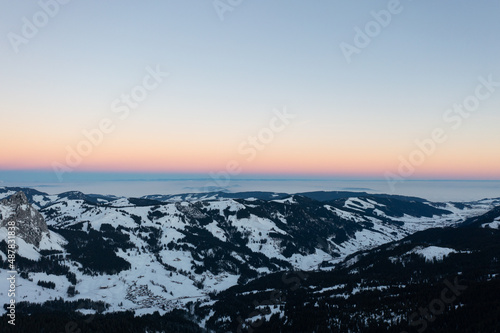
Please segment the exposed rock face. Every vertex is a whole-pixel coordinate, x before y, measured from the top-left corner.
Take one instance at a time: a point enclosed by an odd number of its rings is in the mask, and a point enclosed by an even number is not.
[[[9,226],[7,222],[14,221],[17,228],[16,236],[21,238],[27,243],[32,244],[39,248],[43,233],[48,233],[47,225],[42,215],[34,208],[30,204],[24,192],[20,191],[9,197],[0,201],[0,228]]]

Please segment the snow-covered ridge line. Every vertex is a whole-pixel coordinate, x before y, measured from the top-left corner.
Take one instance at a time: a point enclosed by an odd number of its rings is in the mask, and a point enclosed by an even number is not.
[[[74,191],[53,195],[25,188],[26,196],[33,207],[39,210],[50,229],[40,242],[39,246],[20,244],[19,255],[38,262],[44,267],[50,261],[57,261],[58,270],[45,269],[39,272],[28,272],[28,279],[22,279],[21,297],[36,303],[59,297],[75,300],[86,298],[102,300],[110,305],[109,311],[133,310],[137,313],[166,312],[174,308],[183,307],[189,302],[208,298],[210,293],[222,291],[234,285],[274,272],[293,269],[300,270],[327,270],[354,252],[371,249],[379,245],[401,239],[417,231],[433,227],[454,226],[472,216],[479,216],[500,203],[499,199],[494,199],[463,204],[449,203],[433,203],[420,199],[391,196],[367,196],[356,193],[323,192],[306,195],[266,192],[199,194],[129,198],[93,194],[89,195]],[[15,191],[9,188],[0,188],[0,198],[10,197]],[[0,204],[0,215],[10,216],[12,210]],[[55,282],[56,289],[47,290],[40,282]],[[68,287],[73,287],[78,293],[67,296]],[[106,260],[101,266],[102,253],[106,253]],[[0,257],[3,261],[7,255],[0,250]],[[0,242],[6,235],[0,230]]]

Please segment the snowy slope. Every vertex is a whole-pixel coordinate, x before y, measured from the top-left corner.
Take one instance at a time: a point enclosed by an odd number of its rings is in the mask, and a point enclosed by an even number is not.
[[[300,270],[328,270],[351,254],[403,238],[415,232],[433,227],[453,226],[472,216],[480,215],[499,204],[500,200],[486,200],[465,204],[400,201],[394,198],[360,197],[355,196],[323,202],[297,195],[255,193],[232,198],[227,195],[201,195],[149,196],[139,199],[94,195],[90,196],[79,192],[69,192],[59,195],[36,193],[29,197],[34,207],[38,207],[50,229],[50,237],[42,238],[39,249],[19,241],[19,256],[39,262],[42,267],[39,271],[27,270],[27,278],[18,278],[19,298],[39,303],[59,297],[70,300],[89,299],[101,300],[110,305],[108,312],[130,309],[140,314],[157,312],[164,313],[196,300],[209,300],[209,293],[221,291],[233,286],[269,273],[293,269]],[[440,258],[449,254],[435,249],[422,249],[421,256]],[[109,271],[97,264],[100,253],[109,253]],[[57,288],[49,289],[38,285],[39,281],[54,282]],[[0,282],[0,297],[5,297],[5,280]],[[59,273],[48,268],[50,262],[57,262]],[[0,195],[6,197],[16,192],[4,188]],[[73,285],[78,293],[70,297],[67,290]],[[0,214],[7,216],[11,213],[0,206]],[[5,230],[0,229],[0,241],[6,237]],[[5,261],[6,255],[0,248],[0,258]]]

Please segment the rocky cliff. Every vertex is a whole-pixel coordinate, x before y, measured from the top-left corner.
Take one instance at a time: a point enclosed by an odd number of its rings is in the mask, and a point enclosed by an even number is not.
[[[0,228],[9,226],[9,222],[14,221],[17,229],[16,236],[24,240],[25,242],[33,245],[39,247],[43,234],[44,233],[48,233],[47,225],[42,215],[34,208],[30,204],[24,192],[20,191],[0,202]]]

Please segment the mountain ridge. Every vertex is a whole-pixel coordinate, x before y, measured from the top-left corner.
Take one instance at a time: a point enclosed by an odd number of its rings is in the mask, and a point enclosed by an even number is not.
[[[430,235],[435,235],[437,230],[466,230],[467,223],[478,232],[496,232],[496,213],[500,205],[500,199],[488,199],[466,203],[435,203],[412,197],[362,195],[358,192],[313,192],[320,200],[299,194],[279,194],[272,192],[251,192],[236,194],[237,198],[224,198],[201,194],[179,197],[173,196],[162,202],[150,196],[131,198],[85,194],[74,191],[53,195],[29,191],[27,196],[46,221],[48,230],[55,243],[52,247],[33,248],[37,255],[24,257],[21,250],[18,265],[22,278],[21,297],[31,296],[27,308],[62,297],[72,303],[91,298],[105,303],[101,311],[108,314],[130,311],[139,316],[158,312],[162,317],[176,309],[190,309],[190,315],[198,318],[200,325],[216,329],[216,318],[226,318],[228,309],[221,308],[211,315],[207,308],[218,303],[218,295],[225,295],[227,290],[246,288],[259,281],[286,274],[285,280],[301,282],[298,272],[311,276],[343,271],[348,263],[357,263],[362,252],[373,256],[385,246],[404,246],[404,240],[415,242],[419,233],[426,231]],[[430,245],[420,244],[408,249],[408,259],[436,255],[442,259],[456,253],[468,257],[467,249],[446,248],[444,243],[435,242]],[[243,309],[249,309],[247,305],[239,307],[240,324],[248,329],[252,322]],[[0,238],[0,269],[6,269],[5,243]],[[16,193],[10,188],[0,188],[0,199]],[[236,329],[233,318],[227,329]],[[41,287],[54,283],[54,289]],[[277,319],[266,318],[277,325]]]

